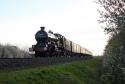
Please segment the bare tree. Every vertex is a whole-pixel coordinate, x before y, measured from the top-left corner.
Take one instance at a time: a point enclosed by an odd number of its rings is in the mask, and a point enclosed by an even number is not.
[[[104,10],[99,10],[99,11],[101,15],[100,23],[105,23],[106,25],[106,27],[104,28],[107,33],[116,34],[118,34],[121,30],[125,29],[125,0],[98,0],[98,2],[101,6],[102,8],[103,6]]]

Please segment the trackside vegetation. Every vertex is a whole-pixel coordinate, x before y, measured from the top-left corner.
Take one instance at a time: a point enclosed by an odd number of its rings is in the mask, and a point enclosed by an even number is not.
[[[100,80],[99,77],[99,72],[100,62],[102,62],[98,59],[90,59],[92,60],[77,61],[77,62],[62,64],[48,66],[44,67],[40,67],[36,68],[28,69],[21,70],[8,72],[1,72],[0,75],[0,84],[100,84],[99,81]]]
[[[31,56],[28,54],[29,53],[25,51],[20,49],[19,47],[8,44],[4,45],[0,44],[0,58],[29,58]]]
[[[125,0],[98,0],[98,4],[99,3],[101,7],[103,7],[104,10],[100,10],[100,14],[101,16],[100,21],[101,23],[105,23],[105,26],[103,26],[104,30],[110,35],[110,38],[106,47],[105,48],[103,63],[103,67],[102,71],[101,80],[102,81],[101,84],[125,84]]]

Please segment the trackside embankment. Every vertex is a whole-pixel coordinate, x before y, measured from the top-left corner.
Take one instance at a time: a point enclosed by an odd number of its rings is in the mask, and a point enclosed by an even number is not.
[[[99,84],[99,74],[98,67],[100,63],[100,60],[96,59],[91,59],[89,60],[79,61],[71,63],[65,64],[60,64],[47,66],[35,68],[29,69],[20,70],[16,71],[6,72],[1,72],[0,75],[0,84]]]

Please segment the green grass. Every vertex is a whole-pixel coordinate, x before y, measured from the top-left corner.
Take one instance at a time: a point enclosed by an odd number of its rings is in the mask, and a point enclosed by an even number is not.
[[[83,61],[75,62],[68,64],[62,64],[49,66],[36,68],[31,69],[19,70],[21,71],[6,72],[0,73],[0,84],[98,84],[98,79],[99,81],[97,66],[99,64],[99,60],[95,59],[91,59],[93,60],[89,60]]]

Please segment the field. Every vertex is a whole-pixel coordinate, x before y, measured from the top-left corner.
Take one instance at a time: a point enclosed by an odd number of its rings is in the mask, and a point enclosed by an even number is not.
[[[34,68],[27,69],[15,71],[7,72],[0,72],[0,84],[99,84],[99,74],[98,67],[100,63],[101,62],[97,59],[93,59],[89,60],[79,61],[76,62],[64,64],[53,65],[49,66]]]

